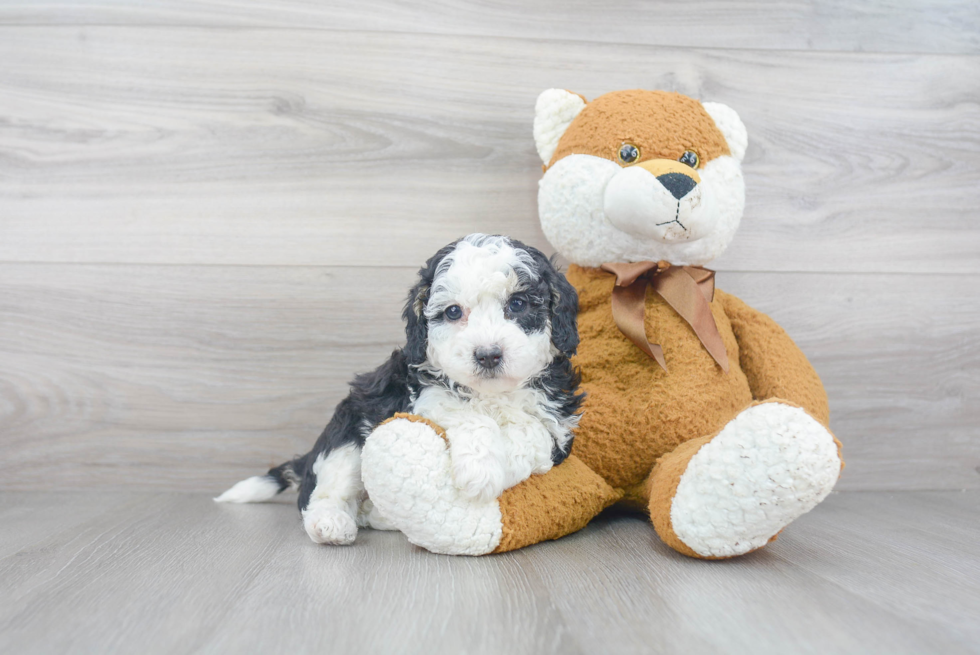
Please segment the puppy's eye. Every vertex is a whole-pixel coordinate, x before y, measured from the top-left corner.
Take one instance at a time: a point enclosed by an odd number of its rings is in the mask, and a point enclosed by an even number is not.
[[[527,308],[527,303],[525,299],[518,296],[514,296],[509,300],[508,307],[509,311],[513,314],[517,314],[522,312]]]
[[[461,318],[463,313],[461,307],[457,305],[453,305],[445,309],[444,314],[447,319],[451,321],[455,321]]]
[[[619,159],[626,164],[630,164],[636,161],[639,157],[640,153],[637,147],[628,143],[623,143],[619,151]]]
[[[699,166],[699,157],[697,153],[693,151],[689,150],[685,151],[678,161],[696,170]]]

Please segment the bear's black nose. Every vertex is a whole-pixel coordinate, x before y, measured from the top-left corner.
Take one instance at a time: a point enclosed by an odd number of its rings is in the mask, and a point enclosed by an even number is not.
[[[677,199],[679,200],[688,194],[697,184],[694,179],[681,173],[667,173],[656,177],[659,182]]]
[[[479,347],[474,352],[474,358],[480,367],[487,370],[492,370],[500,365],[502,358],[502,349],[498,346],[494,345],[487,347]]]

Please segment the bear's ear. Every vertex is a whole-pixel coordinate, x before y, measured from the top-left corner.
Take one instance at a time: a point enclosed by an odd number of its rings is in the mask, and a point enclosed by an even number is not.
[[[735,110],[721,103],[709,102],[703,102],[702,106],[712,118],[725,138],[733,157],[739,161],[743,160],[747,146],[747,132],[745,127]]]
[[[538,153],[545,165],[549,163],[562,136],[570,124],[585,106],[586,102],[581,96],[561,89],[548,89],[540,94],[536,102],[534,125],[534,138]]]

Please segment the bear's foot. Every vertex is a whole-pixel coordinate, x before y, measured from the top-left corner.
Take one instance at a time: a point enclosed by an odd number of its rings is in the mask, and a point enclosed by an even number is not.
[[[477,555],[510,551],[543,541],[559,538],[583,528],[594,516],[622,497],[622,492],[610,486],[573,455],[546,473],[536,474],[503,492],[500,497],[482,501],[469,496],[457,486],[449,449],[442,430],[425,419],[410,415],[397,416],[382,424],[368,437],[362,450],[362,477],[371,502],[385,522],[402,531],[412,543],[437,553],[464,555]]]
[[[649,487],[651,517],[661,538],[680,552],[700,558],[724,558],[740,555],[764,546],[791,522],[814,507],[827,496],[838,479],[842,465],[836,440],[826,428],[800,408],[778,401],[769,401],[749,407],[727,424],[716,436],[687,442],[662,459],[652,473]]]
[[[443,432],[427,421],[413,417],[390,420],[377,427],[367,440],[362,451],[362,478],[371,501],[385,521],[405,534],[410,542],[436,553],[460,555],[480,555],[492,552],[500,543],[503,532],[500,508],[496,498],[482,501],[463,495],[454,484],[451,460]]]

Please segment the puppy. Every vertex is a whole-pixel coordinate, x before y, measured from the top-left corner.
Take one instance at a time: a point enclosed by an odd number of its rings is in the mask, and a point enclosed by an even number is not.
[[[355,377],[350,390],[310,452],[258,476],[241,481],[214,500],[221,502],[245,503],[265,501],[288,488],[299,489],[298,504],[307,533],[317,543],[346,544],[354,542],[358,526],[391,529],[368,500],[360,476],[360,452],[365,440],[379,423],[402,411],[420,415],[443,427],[448,438],[455,485],[468,497],[488,501],[532,474],[545,473],[568,456],[584,395],[577,392],[579,377],[570,360],[578,344],[576,321],[578,301],[575,290],[541,252],[508,237],[473,234],[443,248],[425,264],[404,308],[407,344],[374,372]]]

